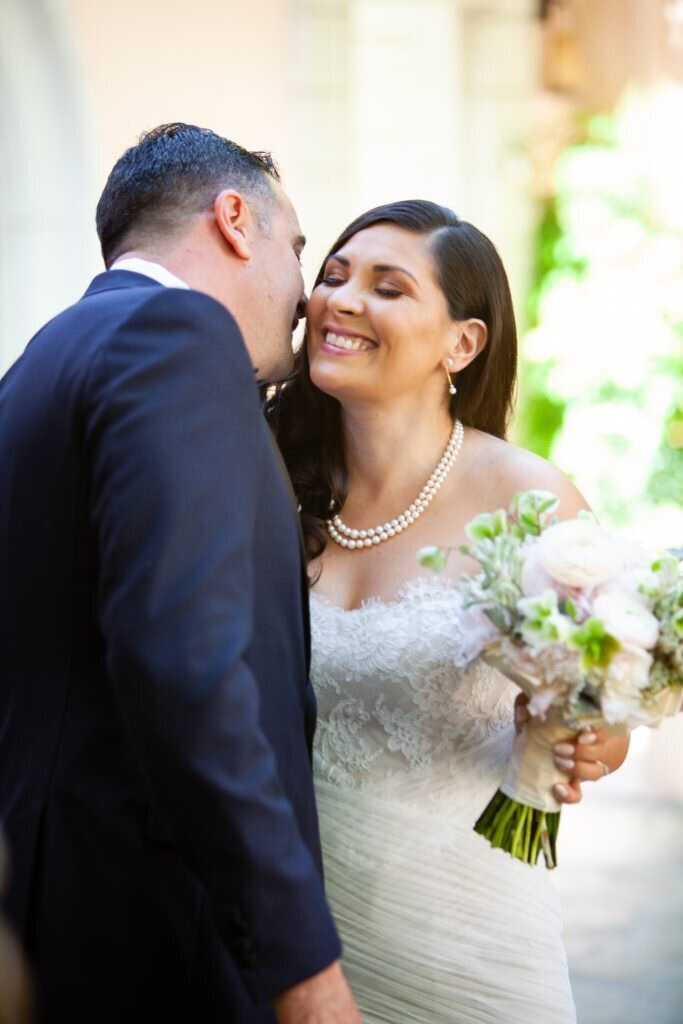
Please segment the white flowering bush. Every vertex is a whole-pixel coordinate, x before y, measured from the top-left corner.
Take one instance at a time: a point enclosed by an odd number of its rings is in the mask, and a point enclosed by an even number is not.
[[[570,474],[591,501],[601,519],[646,540],[655,529],[667,547],[683,547],[683,188],[683,134],[678,130],[683,114],[683,85],[669,83],[644,92],[627,94],[612,118],[593,117],[586,123],[584,138],[563,152],[554,170],[555,194],[547,203],[537,239],[535,283],[529,300],[528,330],[522,344],[521,403],[516,428],[517,442],[543,455]]]

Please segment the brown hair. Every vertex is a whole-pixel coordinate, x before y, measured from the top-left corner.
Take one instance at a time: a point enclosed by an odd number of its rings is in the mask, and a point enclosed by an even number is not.
[[[457,396],[451,399],[451,413],[467,425],[504,438],[514,398],[517,361],[517,340],[513,308],[507,276],[498,253],[489,239],[472,225],[459,219],[452,210],[427,201],[416,200],[392,203],[371,209],[352,222],[341,234],[327,254],[316,279],[315,287],[321,282],[327,260],[360,231],[380,223],[391,223],[420,235],[428,235],[439,283],[453,320],[480,319],[488,326],[488,340],[482,352],[457,377]],[[343,507],[348,490],[340,403],[314,386],[310,378],[306,334],[289,378],[270,392],[265,409],[288,468],[301,509],[302,523],[309,560],[320,556],[327,543],[326,518]]]

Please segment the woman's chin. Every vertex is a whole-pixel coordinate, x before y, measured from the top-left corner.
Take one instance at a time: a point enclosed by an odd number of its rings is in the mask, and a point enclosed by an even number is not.
[[[338,398],[345,390],[336,386],[334,381],[329,379],[326,375],[322,375],[318,378],[311,375],[311,381],[318,390],[334,398]]]
[[[332,397],[338,398],[344,395],[352,394],[358,389],[358,381],[354,381],[352,374],[340,367],[314,364],[310,369],[310,378],[315,387]]]

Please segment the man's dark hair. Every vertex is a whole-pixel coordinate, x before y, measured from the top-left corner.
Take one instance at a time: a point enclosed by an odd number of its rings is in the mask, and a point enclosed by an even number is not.
[[[266,152],[251,152],[207,129],[183,123],[173,123],[160,126],[142,135],[138,143],[123,154],[112,169],[97,206],[96,225],[105,264],[108,268],[121,253],[140,244],[172,235],[184,220],[209,208],[218,193],[225,188],[234,188],[256,202],[260,224],[266,226],[265,207],[274,200],[273,181],[279,181],[279,173],[271,155]]]

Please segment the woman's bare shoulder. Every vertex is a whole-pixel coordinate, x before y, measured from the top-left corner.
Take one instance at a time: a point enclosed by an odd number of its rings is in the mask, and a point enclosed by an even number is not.
[[[512,443],[471,428],[467,433],[471,455],[468,461],[468,472],[485,502],[481,507],[506,507],[517,492],[533,489],[551,491],[561,500],[558,512],[559,518],[568,518],[576,515],[578,511],[589,507],[587,501],[573,483],[560,470],[545,459]]]

